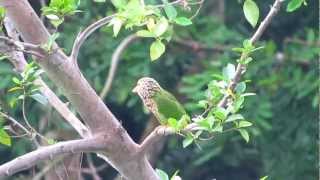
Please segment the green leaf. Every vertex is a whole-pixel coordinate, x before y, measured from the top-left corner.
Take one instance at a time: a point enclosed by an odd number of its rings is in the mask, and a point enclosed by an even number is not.
[[[243,121],[245,120],[241,121],[240,121],[238,125],[238,128],[240,128],[252,126],[252,123],[248,121]]]
[[[198,102],[198,106],[205,109],[208,107],[208,103],[210,103],[206,100],[201,100]]]
[[[9,58],[9,56],[3,55],[1,56],[0,57],[0,61],[4,60]]]
[[[245,92],[246,88],[246,83],[245,82],[241,82],[237,84],[235,88],[235,90],[237,94],[241,94]]]
[[[225,122],[230,122],[238,120],[242,120],[245,118],[240,114],[233,114],[229,116]]]
[[[243,7],[243,9],[245,17],[249,23],[250,23],[252,27],[255,27],[257,24],[259,17],[259,9],[255,2],[252,0],[245,0]]]
[[[254,93],[245,93],[240,96],[242,97],[249,96],[253,96],[257,94]]]
[[[288,12],[292,12],[296,10],[301,7],[302,3],[304,3],[305,0],[291,0],[288,4],[286,10]]]
[[[223,77],[227,80],[229,81],[233,79],[235,75],[236,71],[235,67],[234,65],[229,63],[224,69],[223,67]]]
[[[4,7],[0,7],[0,20],[2,21],[5,17],[6,9]]]
[[[50,37],[49,35],[48,42],[42,46],[44,47],[43,48],[47,51],[51,51],[53,45],[55,41],[59,36],[59,33],[53,33]],[[30,71],[33,67],[33,64],[31,64]],[[26,70],[27,72],[30,70]]]
[[[249,133],[244,129],[238,129],[238,130],[240,134],[248,144],[249,141]]]
[[[215,117],[216,117],[221,120],[225,120],[226,119],[229,112],[225,109],[220,107],[219,107],[215,109],[214,112]]]
[[[118,9],[123,9],[127,4],[127,0],[111,0],[112,4]]]
[[[21,82],[17,77],[13,77],[12,80],[14,83],[20,85],[21,83]]]
[[[54,144],[58,142],[54,139],[50,138],[49,138],[48,137],[47,142],[49,145],[53,145]]]
[[[155,37],[155,35],[151,32],[147,30],[140,30],[136,32],[136,35],[140,37]]]
[[[60,19],[59,16],[58,16],[54,14],[47,14],[46,17],[50,20],[55,20],[53,21],[58,20]]]
[[[41,94],[38,93],[30,95],[31,99],[32,98],[43,105],[47,105],[48,103],[48,99],[44,96]]]
[[[50,22],[55,28],[59,28],[57,27],[59,26],[64,22],[64,18],[59,18],[61,19],[54,20],[50,20]]]
[[[150,56],[152,61],[153,61],[159,58],[165,51],[165,45],[160,41],[162,40],[157,40],[153,42],[150,47]]]
[[[169,175],[168,177],[167,173],[160,169],[156,169],[156,172],[160,179],[161,180],[169,180]]]
[[[169,4],[168,1],[169,0],[162,0],[162,2],[163,2],[165,6],[164,9],[167,16],[170,21],[175,19],[177,16],[177,12],[173,5]]]
[[[189,134],[188,133],[186,137],[183,141],[183,148],[185,148],[192,144],[192,143],[194,140],[193,136]]]
[[[161,18],[159,21],[152,30],[152,34],[153,32],[156,36],[157,37],[161,36],[163,34],[167,31],[169,24],[166,18]]]
[[[171,180],[182,180],[180,176],[178,176],[179,170],[175,171],[175,172],[170,179]]]
[[[8,92],[12,92],[20,90],[24,90],[23,89],[22,87],[14,87],[10,89],[9,88]]]
[[[107,1],[105,0],[94,0],[94,2],[101,3],[103,3]]]
[[[259,179],[260,180],[267,180],[268,176],[265,176]]]
[[[0,129],[0,143],[7,146],[11,146],[12,142],[11,143],[11,138],[7,132],[3,129]]]
[[[178,17],[174,19],[174,22],[179,25],[183,26],[187,26],[192,24],[192,21],[189,19],[185,17]]]
[[[113,28],[113,36],[116,37],[121,29],[121,28],[123,24],[123,20],[117,17],[115,17],[110,21],[109,26],[111,26],[112,24]]]

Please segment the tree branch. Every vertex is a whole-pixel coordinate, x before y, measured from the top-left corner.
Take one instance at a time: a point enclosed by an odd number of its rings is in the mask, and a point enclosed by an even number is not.
[[[139,37],[134,34],[128,36],[124,39],[123,39],[114,52],[112,56],[111,63],[107,77],[103,88],[100,94],[100,96],[103,100],[106,97],[111,88],[114,77],[117,69],[117,65],[118,65],[121,58],[121,56],[124,51],[129,45],[130,44],[139,38]]]
[[[137,154],[138,146],[132,139],[113,114],[103,102],[80,72],[78,67],[70,60],[56,44],[53,44],[53,48],[58,50],[51,53],[48,57],[41,59],[36,59],[38,63],[52,81],[63,91],[65,95],[79,113],[92,132],[93,136],[99,136],[103,138],[103,142],[107,142],[108,148],[101,152],[106,158],[104,158],[128,180],[158,180],[159,178],[155,171],[145,157]],[[17,29],[25,42],[36,44],[40,44],[47,43],[50,36],[48,32],[30,5],[27,0],[0,0],[0,6],[5,7],[7,16]]]
[[[28,169],[32,167],[38,163],[44,160],[51,159],[55,156],[65,154],[72,154],[80,152],[93,152],[100,151],[106,149],[106,144],[102,143],[100,139],[94,138],[87,138],[89,139],[74,140],[62,142],[57,143],[53,145],[42,147],[36,150],[21,156],[4,164],[0,166],[0,177],[10,176],[20,171]],[[96,143],[100,141],[101,143]]]
[[[273,18],[278,12],[280,10],[281,4],[284,0],[275,0],[275,1],[269,12],[256,31],[251,38],[250,41],[253,45],[256,41],[260,40],[259,39],[266,29],[271,22]],[[239,63],[237,66],[235,75],[233,79],[231,81],[228,87],[229,89],[233,91],[237,84],[240,80],[242,74],[246,67],[245,65]],[[230,96],[229,94],[228,94],[223,97],[223,98],[218,104],[219,107],[223,107],[226,106],[227,102],[227,101]],[[243,54],[242,54],[240,59],[241,59],[245,58]]]
[[[79,51],[81,46],[87,38],[89,36],[96,30],[101,27],[109,23],[110,21],[115,15],[111,15],[103,18],[95,22],[86,28],[85,30],[78,34],[75,41],[73,45],[72,51],[70,56],[73,62],[76,64],[77,59]]]
[[[89,130],[68,108],[46,84],[41,78],[39,78],[34,82],[38,85],[40,85],[40,91],[48,100],[48,101],[67,122],[78,132],[81,137],[88,137],[90,134]],[[26,67],[27,62],[26,61],[22,52],[12,51],[11,54],[12,54],[10,59],[9,57],[9,59],[15,67],[16,70],[20,73],[22,73]],[[5,18],[4,23],[8,36],[13,39],[11,40],[19,41],[19,37],[18,33],[8,18]]]
[[[0,112],[0,116],[1,116],[8,120],[12,122],[14,126],[18,126],[20,129],[24,131],[24,133],[25,133],[29,136],[33,135],[32,134],[32,132],[31,132],[16,120],[12,117],[6,114],[7,113]]]
[[[139,151],[142,153],[146,153],[148,150],[148,148],[152,146],[160,140],[162,135],[163,136],[170,135],[176,133],[171,127],[158,126],[153,132],[149,134],[141,144],[139,147]],[[284,0],[276,0],[270,11],[250,40],[252,42],[250,43],[255,43],[261,36],[265,30],[266,28],[270,23],[273,17],[276,15],[280,8],[280,6],[283,1]],[[233,90],[239,81],[242,74],[242,72],[245,67],[246,66],[239,63],[236,70],[236,74],[231,83],[229,86],[230,89]],[[185,132],[190,132],[194,131],[199,130],[200,127],[196,124],[195,123],[191,123],[182,131]],[[218,106],[221,107],[225,106],[229,97],[229,95],[225,95],[221,101],[219,102]]]

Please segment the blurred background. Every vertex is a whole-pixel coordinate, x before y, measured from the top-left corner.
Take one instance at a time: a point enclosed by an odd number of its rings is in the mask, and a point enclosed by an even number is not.
[[[309,0],[307,5],[292,13],[285,12],[286,2],[257,45],[266,47],[254,54],[254,61],[250,64],[244,78],[252,81],[248,84],[249,91],[258,94],[248,98],[242,111],[246,118],[255,125],[248,129],[251,135],[250,142],[246,143],[237,132],[232,132],[217,136],[212,140],[199,143],[201,148],[194,145],[184,149],[180,137],[171,137],[161,142],[153,158],[154,165],[172,175],[178,168],[184,180],[255,180],[268,175],[270,180],[319,180],[318,145],[319,76],[318,61],[320,49],[318,19],[319,1]],[[242,13],[242,0],[206,0],[199,14],[193,21],[193,25],[185,27],[175,27],[174,37],[168,45],[165,55],[155,62],[150,62],[149,51],[150,39],[138,39],[126,49],[121,57],[112,88],[104,101],[121,121],[135,141],[139,141],[146,131],[146,127],[153,127],[153,118],[146,113],[138,97],[130,91],[141,76],[150,76],[159,81],[161,85],[173,93],[193,115],[199,114],[201,109],[197,105],[198,100],[203,98],[207,83],[228,63],[236,63],[237,54],[230,49],[241,46],[243,40],[249,38],[255,30],[246,21]],[[80,67],[86,78],[97,92],[101,92],[107,75],[112,54],[121,41],[132,32],[122,29],[118,37],[114,38],[110,27],[104,27],[90,37],[82,47],[79,57]],[[111,3],[98,3],[91,1],[81,1],[80,13],[66,19],[65,23],[58,29],[60,36],[56,42],[69,53],[75,37],[80,30],[101,17],[112,14],[115,10]],[[73,131],[52,108],[43,106],[30,99],[27,103],[28,117],[33,125],[42,133],[57,140],[70,139],[77,137]],[[15,74],[11,65],[6,61],[0,61],[0,103],[14,117],[21,119],[21,106],[10,108],[9,103],[14,94],[6,93],[13,85],[12,78]],[[14,140],[11,148],[0,145],[0,164],[33,149],[29,141],[19,138]],[[100,178],[108,180],[116,176],[116,172],[93,154],[82,161],[84,179],[94,179],[92,175],[85,171],[91,158],[98,171]],[[257,0],[260,10],[260,21],[269,11],[272,0]],[[33,173],[29,171],[16,175],[11,179],[32,179],[39,167]],[[47,81],[59,96],[66,101],[58,87],[53,86],[48,79]],[[30,0],[31,4],[39,13],[40,5],[38,0]],[[193,8],[190,12],[182,12],[191,15],[197,8]],[[147,3],[160,3],[155,0],[151,0]]]

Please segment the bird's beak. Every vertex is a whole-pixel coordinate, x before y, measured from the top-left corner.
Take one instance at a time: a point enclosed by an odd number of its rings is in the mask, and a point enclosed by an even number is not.
[[[138,87],[139,86],[135,86],[132,91],[133,93],[137,93]]]

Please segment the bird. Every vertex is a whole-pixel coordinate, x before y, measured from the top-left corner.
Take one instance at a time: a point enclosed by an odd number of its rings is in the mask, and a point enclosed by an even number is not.
[[[175,97],[170,93],[161,87],[158,82],[154,79],[149,77],[143,77],[138,80],[136,85],[133,89],[132,92],[138,94],[144,105],[156,118],[159,121],[160,125],[168,125],[168,120],[169,118],[173,118],[177,120],[178,121],[182,118],[187,116],[188,118],[187,113],[183,107]]]

